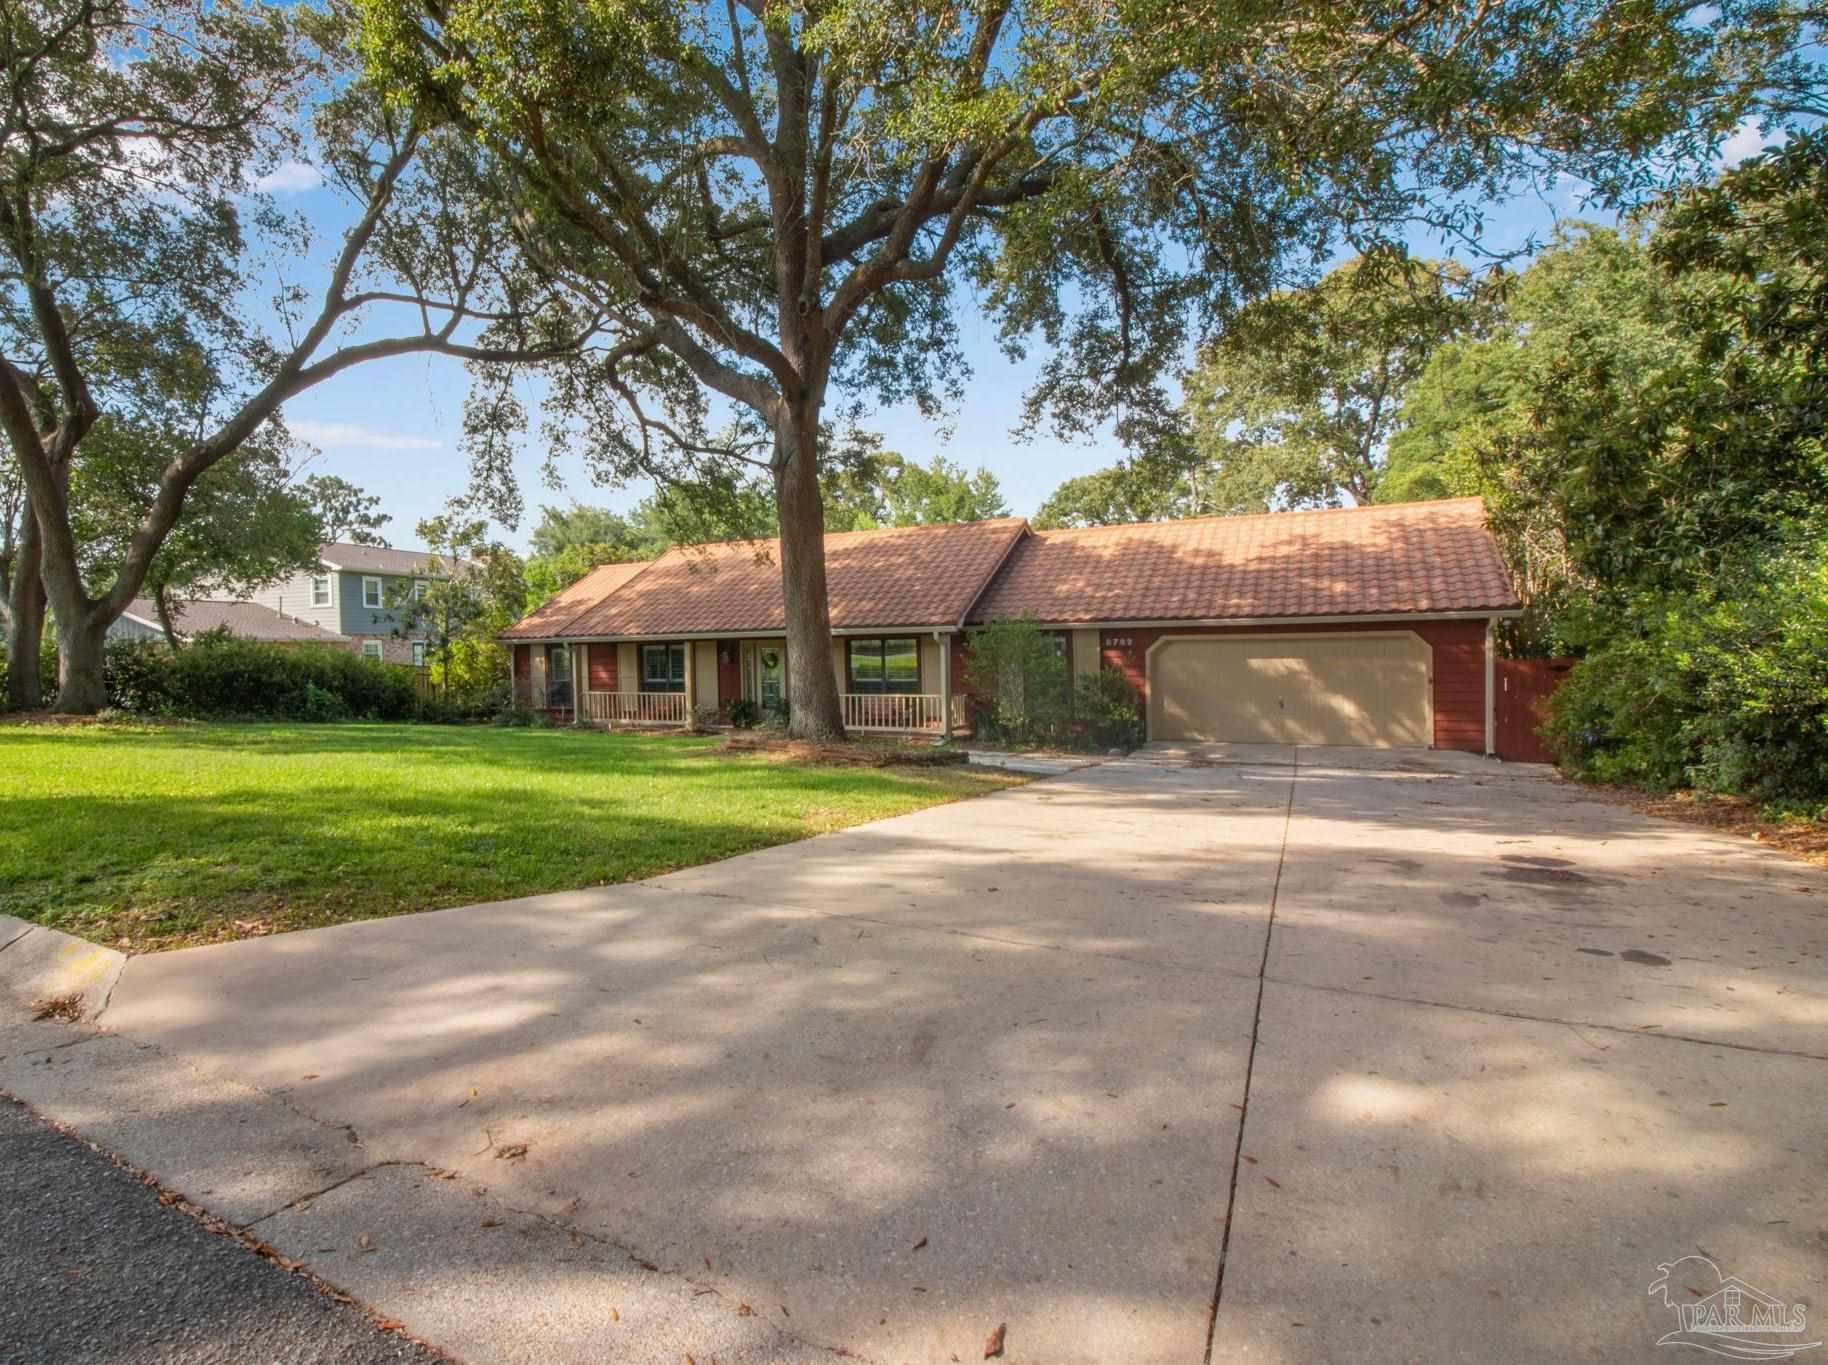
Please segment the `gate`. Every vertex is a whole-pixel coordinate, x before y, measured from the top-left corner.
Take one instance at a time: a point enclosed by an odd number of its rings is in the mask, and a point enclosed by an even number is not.
[[[1546,718],[1546,701],[1576,662],[1574,658],[1495,659],[1495,745],[1498,756],[1508,762],[1551,762],[1554,758],[1536,731]]]

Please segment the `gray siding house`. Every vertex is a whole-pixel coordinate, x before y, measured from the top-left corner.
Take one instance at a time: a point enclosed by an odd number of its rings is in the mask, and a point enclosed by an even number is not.
[[[361,545],[334,543],[322,545],[320,565],[316,573],[301,573],[257,593],[252,600],[284,616],[306,622],[350,640],[365,655],[399,663],[423,665],[425,630],[408,626],[404,605],[429,585],[432,556],[425,552]]]

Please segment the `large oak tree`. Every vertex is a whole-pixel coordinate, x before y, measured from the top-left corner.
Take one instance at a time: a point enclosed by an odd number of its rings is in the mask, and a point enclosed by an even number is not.
[[[1553,7],[1513,0],[1313,0],[1265,5],[1225,0],[802,0],[359,0],[368,61],[414,118],[464,130],[486,154],[525,251],[613,323],[614,342],[553,373],[547,438],[582,449],[608,477],[725,478],[742,461],[767,469],[779,511],[795,733],[821,736],[840,730],[823,567],[820,423],[868,400],[942,405],[963,373],[957,313],[973,305],[995,318],[1008,348],[1046,347],[1029,414],[1077,432],[1144,429],[1167,402],[1161,381],[1237,299],[1262,293],[1345,238],[1370,246],[1428,221],[1450,235],[1476,236],[1480,203],[1565,170],[1626,198],[1659,166],[1701,153],[1731,129],[1795,31],[1786,4],[1591,0]],[[523,415],[504,389],[472,419],[480,450],[504,451]]]
[[[93,711],[105,702],[101,651],[107,628],[144,586],[196,483],[225,462],[261,448],[260,434],[288,399],[367,360],[432,352],[480,362],[545,358],[590,331],[588,314],[525,271],[492,199],[478,194],[476,154],[462,139],[380,104],[355,70],[341,11],[191,0],[26,0],[0,10],[0,433],[24,494],[9,518],[6,571],[9,678],[15,705],[36,704],[38,649],[48,600],[62,658],[58,710]],[[168,432],[172,443],[111,554],[80,544],[71,502],[74,471],[111,431]],[[264,191],[279,170],[323,177],[345,205],[347,229],[326,239]],[[306,264],[322,257],[321,283]]]

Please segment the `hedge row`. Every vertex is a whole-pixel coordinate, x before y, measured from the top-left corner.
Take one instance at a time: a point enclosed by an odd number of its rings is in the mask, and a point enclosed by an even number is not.
[[[109,644],[106,656],[106,680],[110,705],[133,713],[202,719],[238,717],[326,722],[346,720],[402,720],[416,718],[421,710],[413,668],[366,659],[344,649],[312,645],[282,645],[225,637],[205,637],[175,652],[156,642]]]

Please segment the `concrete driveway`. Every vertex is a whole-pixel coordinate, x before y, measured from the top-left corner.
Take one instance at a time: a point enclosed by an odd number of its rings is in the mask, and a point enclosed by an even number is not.
[[[474,1360],[772,1360],[977,1361],[1005,1323],[1005,1360],[1041,1361],[1653,1360],[1676,1315],[1648,1290],[1661,1264],[1696,1254],[1784,1301],[1822,1304],[1808,1342],[1828,1330],[1828,875],[1754,846],[1596,802],[1545,773],[1452,754],[1228,747],[1150,752],[1001,793],[623,887],[531,898],[131,960],[93,1038],[59,1047],[26,1042],[0,1064],[0,1085],[153,1170],[432,1341]],[[1686,1262],[1676,1299],[1713,1293]]]

